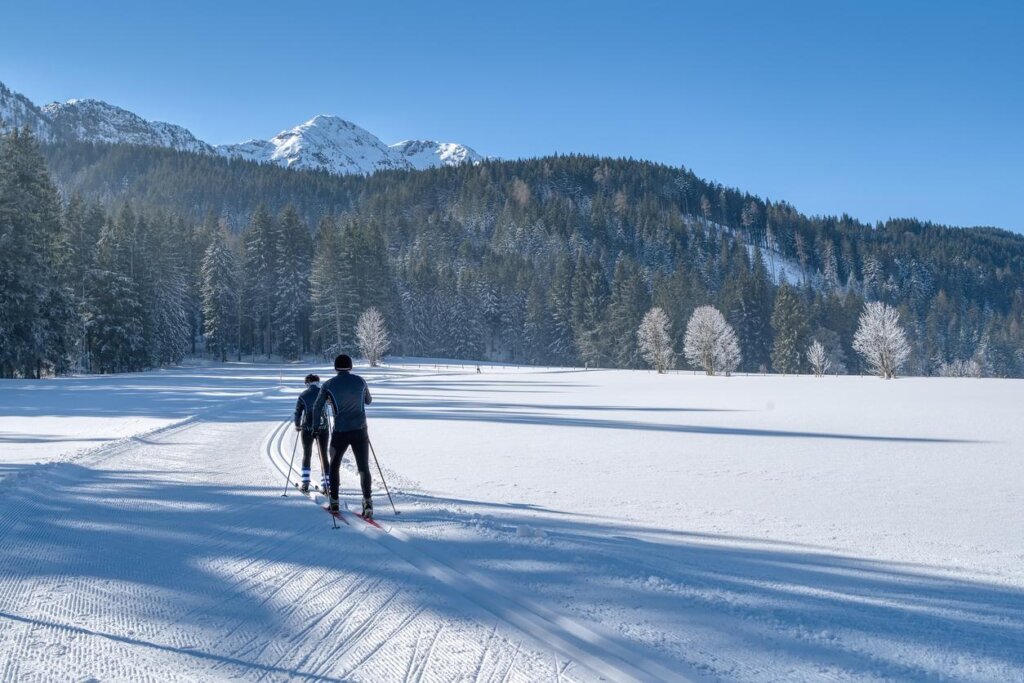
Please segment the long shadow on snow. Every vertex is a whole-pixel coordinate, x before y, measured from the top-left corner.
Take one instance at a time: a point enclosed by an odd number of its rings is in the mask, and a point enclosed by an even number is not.
[[[54,380],[0,380],[0,416],[49,417],[105,417],[120,418],[140,416],[176,419],[201,413],[215,420],[226,402],[259,396],[262,391],[274,394],[283,386],[293,402],[302,389],[302,378],[309,371],[318,371],[326,377],[325,369],[303,365],[293,367],[230,364],[216,367],[181,367],[137,373],[64,377]],[[247,414],[232,407],[230,412],[232,421],[266,420],[265,412],[254,410]],[[392,379],[374,379],[384,375],[381,370],[364,372],[371,382],[386,384]],[[29,438],[33,435],[10,434],[9,438]]]
[[[562,416],[545,412],[510,412],[506,404],[497,404],[496,409],[484,402],[447,402],[453,407],[436,410],[437,401],[425,399],[421,401],[393,401],[371,406],[372,418],[379,419],[475,421],[508,424],[536,425],[550,427],[576,427],[729,436],[797,438],[883,442],[935,444],[959,444],[982,443],[976,440],[962,439],[875,435],[764,429],[677,424]]]
[[[459,524],[475,532],[433,541],[421,536],[415,545],[438,559],[474,568],[537,599],[577,611],[581,617],[602,620],[622,645],[672,664],[671,657],[655,650],[667,648],[686,660],[687,632],[713,630],[722,641],[768,657],[780,652],[803,667],[837,667],[854,674],[931,679],[947,674],[936,662],[956,662],[958,657],[985,658],[1008,680],[1024,672],[1024,593],[1016,589],[939,575],[924,568],[819,552],[781,542],[752,544],[749,539],[705,536],[585,518],[533,506],[408,496],[420,503],[413,518],[393,521],[415,533],[418,526]],[[262,627],[276,639],[292,638],[296,625],[283,622],[282,609],[263,593],[260,571],[288,566],[297,572],[343,570],[371,580],[382,578],[399,586],[426,586],[427,607],[444,615],[454,608],[450,592],[442,589],[432,601],[431,581],[360,534],[331,532],[328,516],[300,497],[281,498],[278,487],[215,487],[164,481],[160,472],[148,471],[145,484],[137,473],[58,464],[45,466],[18,481],[45,485],[46,497],[19,488],[6,491],[0,533],[0,577],[15,584],[32,578],[83,579],[100,591],[126,587],[138,592],[131,609],[136,617],[161,622],[169,613],[187,623],[221,624],[223,630]],[[892,638],[933,656],[931,663],[881,659],[858,645]],[[263,651],[247,656],[210,648],[203,655],[221,659],[226,671],[250,675],[267,672]],[[44,608],[53,611],[30,618],[56,623],[68,622],[81,596],[58,592],[48,595]],[[17,590],[0,597],[0,613],[26,619]],[[658,644],[633,636],[648,626],[666,629]],[[247,564],[245,576],[226,576],[217,571],[229,561]],[[516,531],[525,525],[545,529],[546,539],[519,538]],[[174,647],[159,631],[140,645]],[[608,622],[606,615],[625,616],[626,623]],[[69,627],[91,629],[92,623],[66,623]],[[312,672],[288,671],[299,677]]]
[[[953,577],[947,568],[865,559],[774,540],[698,534],[596,520],[531,506],[420,496],[406,496],[426,506],[415,522],[426,526],[460,523],[478,531],[477,540],[421,540],[426,551],[441,558],[455,558],[543,600],[562,604],[585,616],[593,615],[614,630],[632,634],[647,628],[668,629],[654,638],[686,658],[689,630],[715,631],[715,640],[770,657],[780,652],[807,671],[836,666],[847,674],[948,681],[954,664],[966,657],[991,663],[999,680],[1024,679],[1024,590]],[[927,655],[912,661],[879,644],[889,640],[909,643],[906,653]],[[522,527],[544,529],[544,539],[517,537]],[[608,615],[626,615],[627,624],[607,623]]]
[[[280,487],[225,487],[184,484],[164,477],[176,473],[151,470],[125,471],[85,467],[67,462],[7,468],[20,474],[17,487],[4,486],[0,513],[0,583],[8,590],[0,592],[0,631],[17,621],[94,635],[207,660],[232,675],[284,674],[317,679],[316,671],[279,669],[272,641],[293,641],[305,624],[288,623],[289,604],[267,588],[279,582],[278,571],[292,571],[295,577],[312,572],[318,577],[334,569],[357,575],[357,585],[382,579],[395,590],[424,584],[417,571],[359,534],[332,532],[329,517],[300,496],[281,497]],[[204,632],[256,634],[235,648],[228,641],[179,648],[180,637],[201,626]],[[93,597],[102,602],[112,592],[125,594],[124,615],[103,615],[87,608]],[[174,622],[140,639],[113,626],[136,623],[158,624]],[[451,597],[427,592],[423,600],[426,610],[451,611]],[[32,588],[34,579],[48,579],[45,600],[20,592]],[[242,575],[226,575],[227,568],[246,567]],[[264,631],[270,635],[264,643],[258,639]]]

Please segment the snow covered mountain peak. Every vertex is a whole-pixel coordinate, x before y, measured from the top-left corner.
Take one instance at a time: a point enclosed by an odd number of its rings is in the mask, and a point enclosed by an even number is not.
[[[467,163],[475,164],[482,161],[483,157],[470,147],[457,143],[447,142],[441,143],[429,140],[406,140],[392,145],[391,148],[406,158],[413,167],[420,170],[428,168],[444,166],[456,166]]]
[[[411,165],[373,134],[353,123],[339,117],[330,115],[318,115],[313,118],[291,129],[280,132],[268,141],[254,140],[238,145],[224,145],[217,147],[221,154],[232,157],[240,157],[254,161],[275,163],[292,168],[322,170],[337,174],[369,174],[379,170],[392,169],[410,169]]]
[[[295,127],[282,131],[269,140],[251,140],[242,143],[213,146],[197,138],[185,128],[169,123],[147,120],[132,112],[100,100],[85,98],[52,103],[40,108],[22,95],[12,92],[0,82],[0,120],[7,126],[28,126],[44,141],[67,139],[93,142],[163,147],[184,151],[225,156],[301,169],[322,170],[335,174],[371,174],[380,170],[416,170],[481,162],[483,157],[467,146],[451,142],[441,143],[428,140],[407,140],[389,146],[372,133],[341,117],[322,113]]]
[[[129,111],[102,101],[93,99],[71,99],[62,103],[56,102],[43,106],[42,111],[54,126],[62,129],[73,138],[88,142],[119,143],[171,148],[183,151],[206,153],[214,153],[213,147],[198,139],[185,128],[169,123],[147,120]]]

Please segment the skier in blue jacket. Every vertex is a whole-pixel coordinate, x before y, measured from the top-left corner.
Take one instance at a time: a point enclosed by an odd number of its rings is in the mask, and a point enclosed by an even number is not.
[[[321,462],[322,482],[322,491],[326,493],[329,487],[328,436],[328,425],[325,413],[315,422],[313,418],[313,408],[320,391],[320,377],[314,374],[310,374],[305,377],[305,389],[298,398],[294,414],[295,429],[300,432],[303,449],[303,455],[301,476],[302,480],[301,491],[306,494],[309,490],[311,470],[311,460],[313,441],[317,442]]]
[[[372,397],[365,381],[359,376],[352,373],[352,359],[347,355],[343,354],[336,357],[334,365],[337,375],[323,383],[313,408],[313,421],[321,419],[326,403],[331,404],[335,418],[329,449],[330,459],[330,511],[337,511],[339,507],[339,478],[341,461],[347,449],[351,445],[359,474],[362,492],[362,510],[365,517],[373,517],[373,506],[371,496],[371,477],[368,464],[369,456],[369,443],[365,410],[365,406],[372,402]]]

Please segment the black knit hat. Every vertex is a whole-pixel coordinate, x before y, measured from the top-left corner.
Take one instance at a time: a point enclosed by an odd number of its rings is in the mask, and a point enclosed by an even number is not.
[[[339,371],[346,370],[351,370],[353,367],[353,363],[351,357],[346,354],[341,354],[336,357],[334,364],[334,368]]]
[[[304,382],[307,384],[320,382],[320,377],[315,374],[308,374],[305,378]]]

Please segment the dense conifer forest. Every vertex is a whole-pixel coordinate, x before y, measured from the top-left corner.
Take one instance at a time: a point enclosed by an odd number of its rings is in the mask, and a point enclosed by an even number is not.
[[[155,148],[75,143],[41,146],[27,133],[13,132],[0,139],[0,312],[0,375],[31,376],[73,370],[115,372],[174,363],[191,353],[225,359],[273,355],[287,358],[352,349],[357,316],[373,305],[383,313],[396,354],[606,367],[646,367],[636,344],[636,328],[653,305],[668,313],[674,349],[680,354],[687,319],[699,305],[714,304],[734,327],[742,353],[741,371],[809,372],[806,350],[815,339],[826,349],[834,373],[865,371],[851,343],[865,301],[883,301],[897,307],[913,349],[905,373],[930,375],[971,359],[989,376],[1024,376],[1024,237],[993,228],[951,228],[904,218],[870,226],[848,217],[807,217],[787,203],[766,200],[698,178],[686,169],[627,159],[565,156],[345,177]]]

